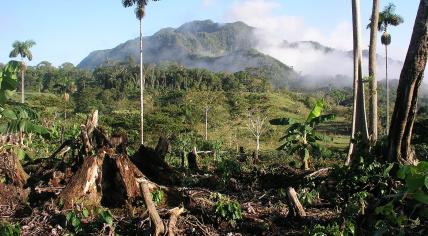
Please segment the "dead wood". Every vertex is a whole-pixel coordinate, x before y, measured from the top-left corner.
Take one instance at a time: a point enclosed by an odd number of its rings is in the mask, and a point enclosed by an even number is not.
[[[95,128],[97,127],[98,123],[98,111],[96,110],[88,116],[85,124],[81,126],[81,134],[80,134],[83,145],[83,153],[87,155],[90,154],[93,149],[92,138],[92,134]]]
[[[50,159],[55,158],[58,154],[62,153],[63,149],[67,147],[71,147],[75,141],[76,140],[68,139],[70,140],[65,140],[49,157],[48,159]],[[60,154],[59,156],[61,156]]]
[[[184,208],[179,208],[177,207],[172,209],[168,212],[170,213],[170,218],[168,226],[168,236],[175,236],[177,232],[176,224],[177,224],[178,217],[184,212]]]
[[[23,136],[18,133],[9,133],[11,134],[1,135],[0,136],[0,146],[5,145],[7,145],[20,146],[22,142],[21,140]]]
[[[304,178],[309,179],[313,179],[323,177],[327,177],[330,173],[332,169],[333,168],[324,168],[320,169],[311,173],[306,175]]]
[[[163,160],[164,160],[166,155],[170,150],[171,149],[169,141],[164,137],[162,135],[159,139],[156,147],[155,150],[160,158]]]
[[[154,204],[152,200],[152,198],[147,181],[148,180],[142,180],[139,185],[140,185],[141,191],[143,195],[144,201],[149,213],[150,218],[152,221],[154,225],[155,229],[155,236],[157,236],[162,235],[165,231],[165,227],[162,220],[159,215]]]
[[[155,149],[141,145],[138,151],[131,157],[131,161],[136,165],[141,172],[151,180],[157,183],[164,185],[169,185],[173,184],[177,182],[179,178],[177,178],[178,174],[175,170],[170,167],[161,157],[159,153],[155,151]]]
[[[297,196],[297,194],[293,187],[289,187],[287,190],[288,201],[290,210],[290,214],[291,212],[294,218],[295,217],[301,218],[306,216],[306,213]]]
[[[104,160],[105,153],[100,153],[100,154],[88,157],[84,160],[83,164],[77,172],[72,178],[64,190],[60,193],[60,202],[62,202],[65,209],[73,207],[77,203],[82,203],[86,205],[97,205],[100,203],[102,195],[100,194],[102,173],[102,167]]]
[[[26,184],[29,177],[27,173],[24,170],[20,162],[18,157],[14,154],[12,150],[0,149],[0,176],[4,175],[6,179],[6,183],[16,185],[14,186],[22,187]]]
[[[198,157],[196,149],[196,147],[195,146],[192,150],[192,152],[188,153],[188,158],[187,156],[189,169],[197,171],[198,170],[199,170],[198,164],[197,161]]]

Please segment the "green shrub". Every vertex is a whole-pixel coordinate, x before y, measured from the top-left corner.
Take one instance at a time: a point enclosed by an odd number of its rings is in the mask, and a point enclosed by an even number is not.
[[[350,236],[355,235],[355,225],[348,221],[343,229],[336,223],[330,224],[324,226],[324,225],[317,224],[310,229],[306,229],[305,231],[305,235],[316,236]]]
[[[216,172],[220,174],[223,177],[221,178],[227,179],[233,176],[238,176],[241,171],[240,165],[235,160],[227,159],[223,159],[217,163],[217,165]]]
[[[304,188],[300,190],[298,194],[298,197],[301,203],[305,206],[310,206],[316,203],[317,202],[319,202],[319,192],[315,190],[314,189],[310,190],[308,188]]]
[[[214,205],[214,210],[217,215],[222,218],[229,221],[234,222],[238,220],[242,219],[242,215],[241,208],[239,202],[230,199],[225,197],[220,194],[217,194],[213,197],[217,199],[217,200]]]
[[[113,226],[113,217],[112,213],[108,210],[99,210],[99,217],[102,223],[106,224],[110,226]]]
[[[80,216],[75,212],[73,211],[71,211],[66,214],[66,227],[74,234],[78,234],[83,232],[83,228],[82,228]]]
[[[20,229],[20,227],[18,223],[14,224],[6,222],[0,222],[0,235],[3,236],[18,236],[21,234]]]
[[[161,190],[158,190],[151,192],[152,200],[155,205],[156,205],[160,204],[163,200],[165,195],[163,191]]]

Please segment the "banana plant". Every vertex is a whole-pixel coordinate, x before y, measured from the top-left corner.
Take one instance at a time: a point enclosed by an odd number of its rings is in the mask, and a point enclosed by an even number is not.
[[[304,122],[298,122],[290,118],[278,118],[270,120],[270,125],[286,125],[290,126],[285,130],[285,135],[281,137],[280,141],[284,142],[281,146],[276,149],[281,150],[285,150],[291,154],[297,154],[301,159],[303,164],[301,169],[309,170],[309,160],[311,156],[315,152],[320,149],[318,142],[323,139],[316,133],[315,128],[321,123],[335,119],[335,115],[331,114],[321,115],[325,105],[324,99],[319,99],[316,103]]]
[[[46,135],[49,133],[47,129],[34,123],[34,121],[38,118],[36,113],[30,108],[25,105],[21,104],[17,104],[13,102],[8,102],[17,86],[17,74],[20,69],[20,62],[16,61],[10,61],[0,72],[0,134],[11,133],[34,133],[42,135]]]
[[[11,60],[13,61],[8,62],[2,70],[0,70],[0,107],[10,98],[16,88],[18,84],[18,80],[17,73],[19,72],[20,68],[20,62]]]

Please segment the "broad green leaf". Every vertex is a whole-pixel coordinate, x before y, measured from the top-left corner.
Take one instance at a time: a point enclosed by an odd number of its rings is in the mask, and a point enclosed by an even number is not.
[[[406,186],[408,190],[408,191],[413,192],[425,185],[425,179],[423,176],[417,175],[408,175],[406,178]]]
[[[425,179],[424,183],[426,188],[428,189],[428,176],[426,176]]]
[[[324,122],[330,121],[335,119],[337,117],[333,114],[328,114],[324,115],[321,115],[310,120],[310,122],[309,122],[312,126],[317,125]]]
[[[320,116],[322,111],[324,107],[324,99],[319,99],[321,100],[318,100],[312,110],[309,114],[306,120],[308,122],[309,122],[313,119]]]
[[[4,118],[11,120],[15,120],[17,119],[17,115],[16,115],[15,111],[14,111],[11,109],[6,109],[2,111],[1,114]]]
[[[89,216],[89,212],[88,209],[84,208],[82,211],[82,214],[84,218],[87,218]]]
[[[414,198],[414,199],[424,204],[428,204],[428,194],[425,193],[421,191],[416,192],[413,196]]]
[[[406,177],[408,170],[409,167],[407,166],[401,166],[397,173],[397,177],[404,180]]]

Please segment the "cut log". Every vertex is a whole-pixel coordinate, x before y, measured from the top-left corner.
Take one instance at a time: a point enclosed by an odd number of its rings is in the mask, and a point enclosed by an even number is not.
[[[288,201],[289,203],[290,213],[295,217],[301,218],[306,216],[306,213],[297,196],[297,194],[293,187],[289,187],[287,190]]]
[[[177,208],[174,208],[169,211],[170,215],[170,218],[168,226],[168,236],[175,236],[177,232],[176,224],[179,216],[184,212],[184,208],[180,208],[176,207]]]
[[[143,194],[144,201],[149,213],[150,218],[152,221],[155,227],[155,236],[163,235],[165,231],[165,227],[162,220],[159,215],[154,204],[152,200],[152,198],[147,181],[146,180],[142,180],[141,182],[140,180],[140,185],[141,191]]]

